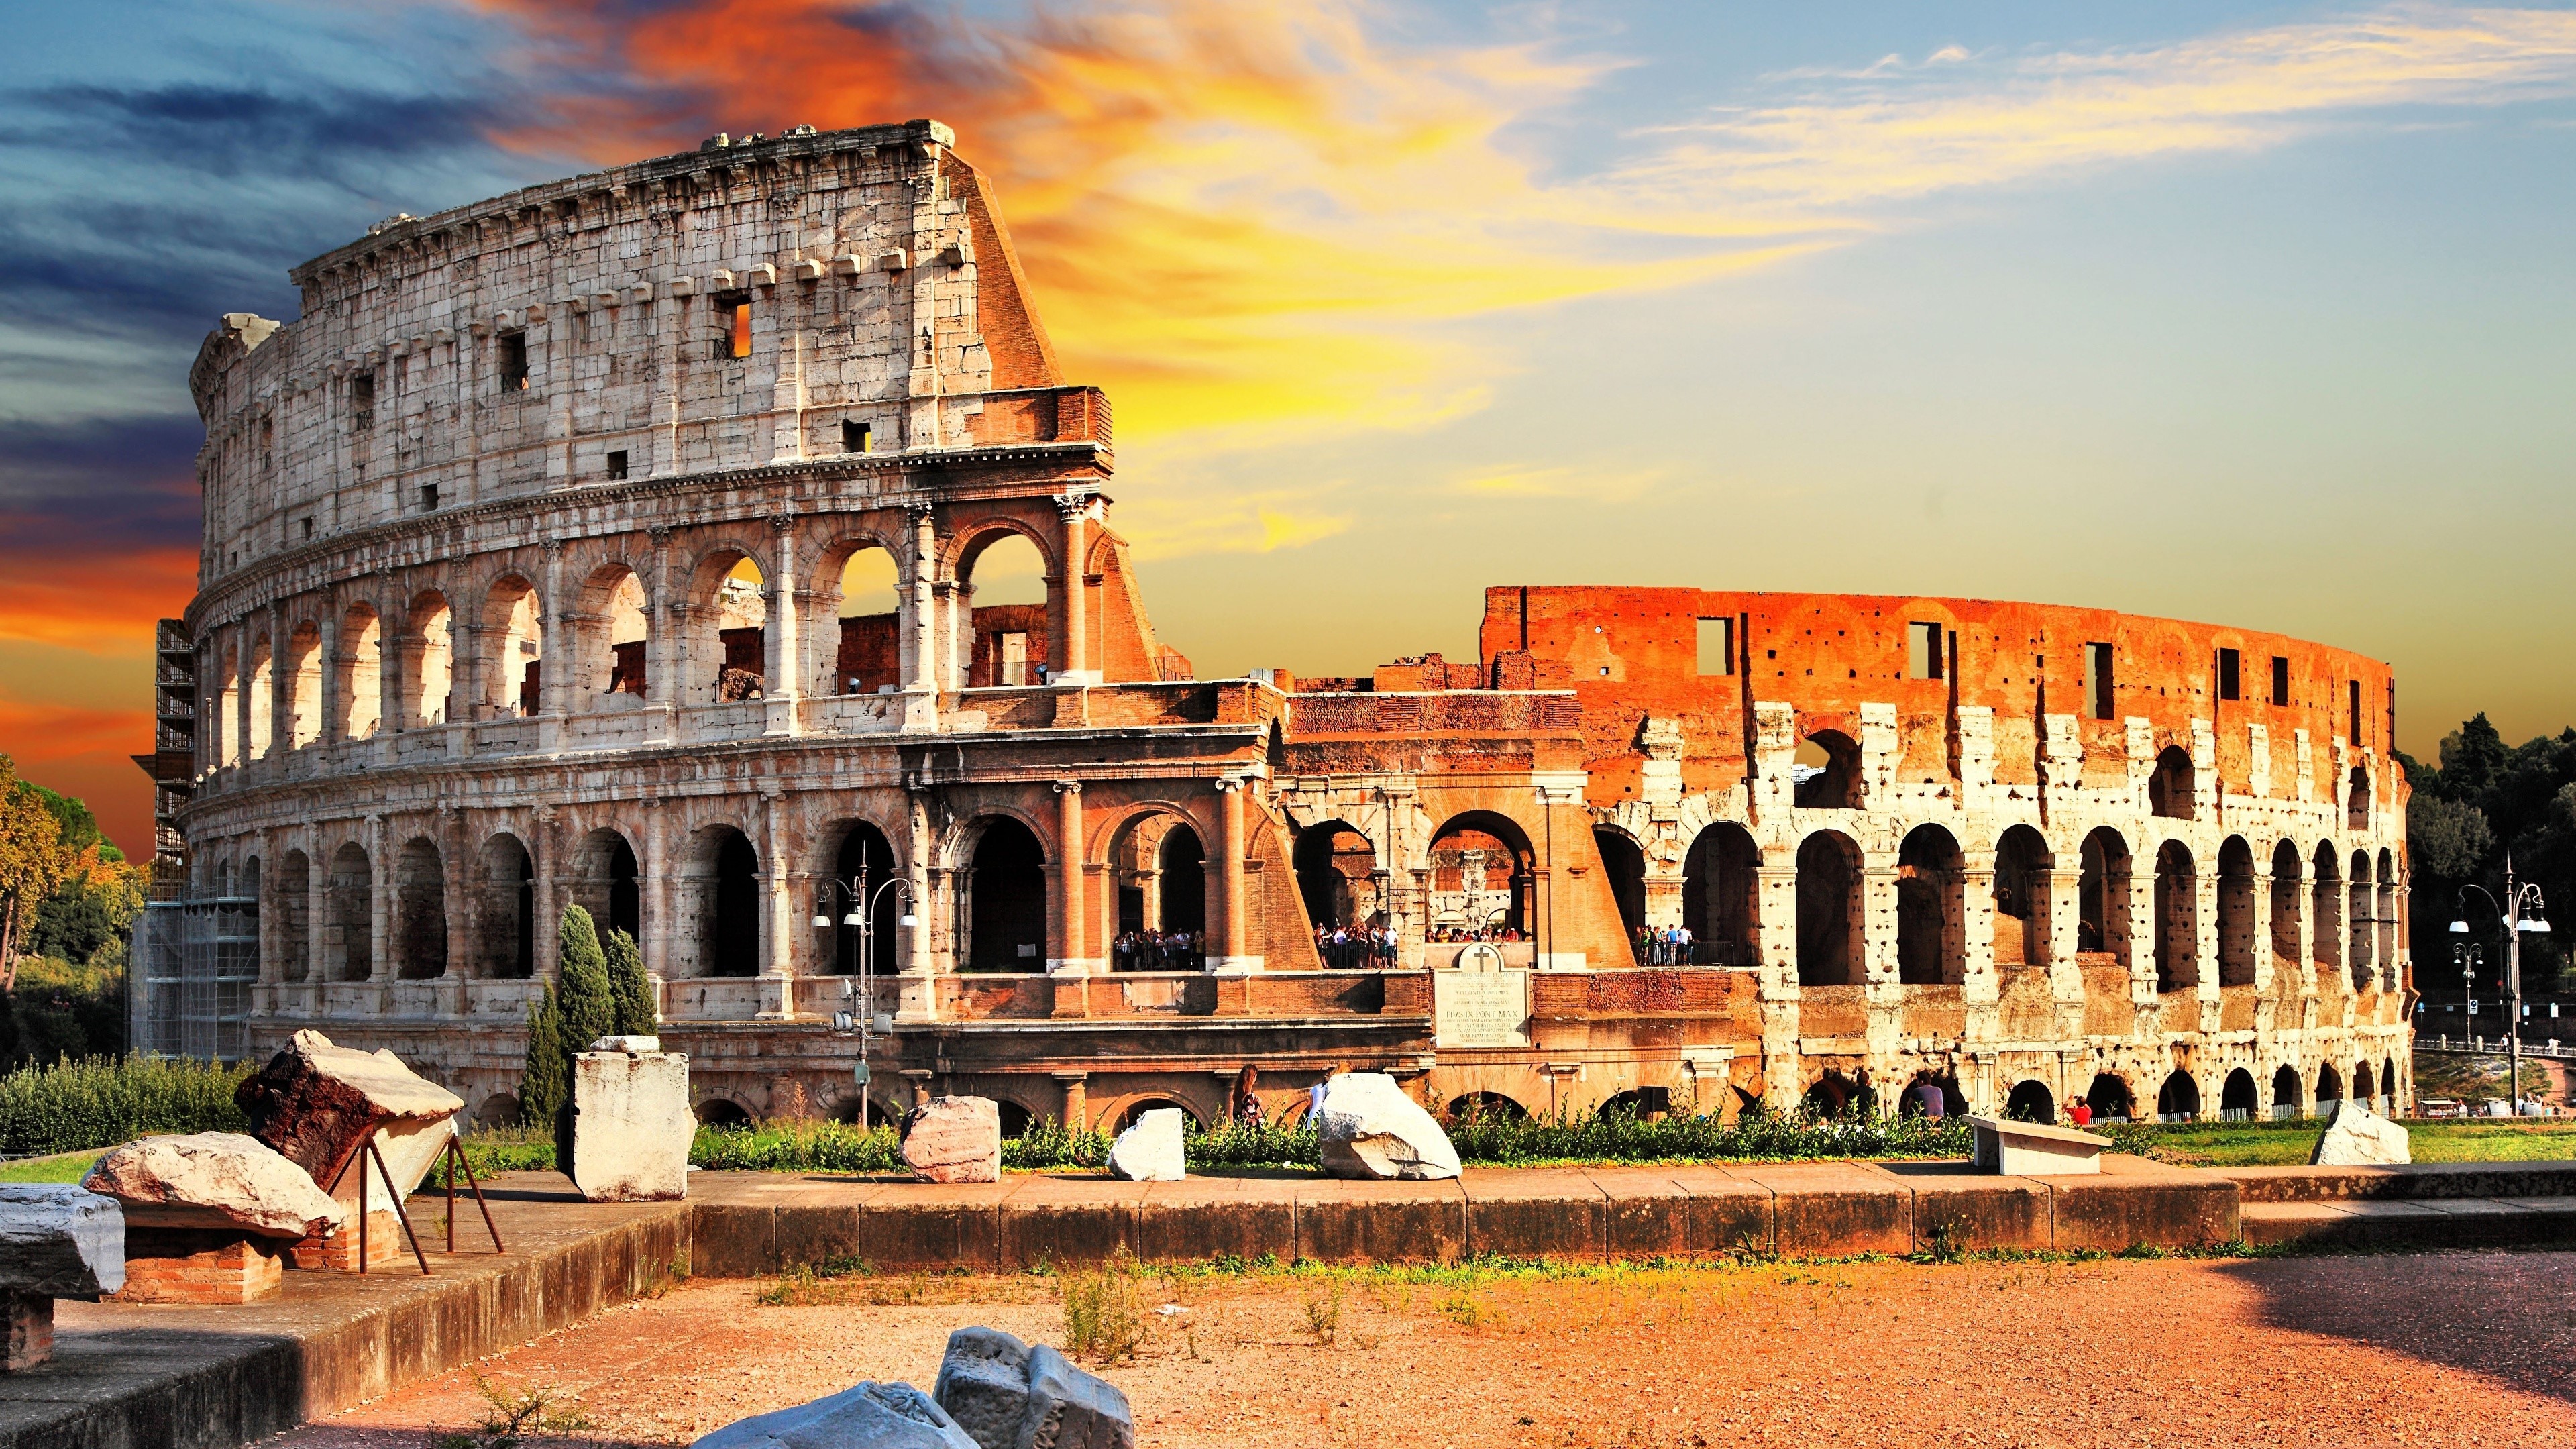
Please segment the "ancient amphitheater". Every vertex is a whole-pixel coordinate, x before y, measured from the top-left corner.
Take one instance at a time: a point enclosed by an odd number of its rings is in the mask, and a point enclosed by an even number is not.
[[[1113,1122],[1152,1102],[1215,1116],[1245,1064],[1281,1113],[1333,1066],[1389,1069],[1431,1101],[1551,1111],[1877,1100],[1929,1073],[1963,1106],[2256,1115],[2409,1092],[2402,773],[2391,764],[2392,674],[2365,656],[2246,629],[1993,601],[1625,588],[1490,588],[1475,663],[1406,658],[1359,677],[1202,679],[1155,635],[1110,512],[1114,459],[1108,400],[1061,375],[990,189],[936,122],[724,143],[382,227],[300,268],[301,320],[226,316],[190,374],[206,428],[202,589],[164,643],[167,890],[144,950],[147,1041],[263,1051],[298,1027],[397,1051],[495,1117],[513,1112],[525,1008],[556,960],[555,921],[568,901],[636,934],[708,1116],[852,1113],[857,1042],[834,1013],[873,1020],[870,1102],[972,1090],[1029,1116]],[[976,603],[978,563],[1020,540],[1041,560],[1044,604]],[[1392,954],[1318,940],[1317,926],[1391,928]],[[1679,960],[1636,946],[1639,926],[1689,929]],[[1156,930],[1186,944],[1158,953],[1114,944]]]

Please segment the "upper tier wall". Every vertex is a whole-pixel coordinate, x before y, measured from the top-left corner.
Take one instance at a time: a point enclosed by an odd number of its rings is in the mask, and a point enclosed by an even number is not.
[[[929,121],[695,151],[534,187],[425,218],[397,220],[295,270],[305,315],[284,325],[233,313],[202,347],[190,380],[209,437],[198,462],[206,500],[201,585],[284,550],[416,515],[604,481],[752,468],[841,453],[1076,441],[1107,451],[1107,411],[1095,393],[1062,396],[1053,350],[1023,291],[1007,231],[984,180],[950,150],[954,134]]]

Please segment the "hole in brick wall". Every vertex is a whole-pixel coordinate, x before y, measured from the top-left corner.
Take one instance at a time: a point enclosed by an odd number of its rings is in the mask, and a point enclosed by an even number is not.
[[[2241,699],[2240,678],[2240,655],[2237,649],[2223,648],[2218,651],[2217,670],[2218,695],[2221,700],[2234,701]]]
[[[2148,781],[2151,813],[2162,817],[2184,819],[2193,818],[2196,800],[2195,770],[2189,754],[2178,746],[2169,746],[2158,755],[2155,769]]]
[[[605,459],[605,472],[608,480],[617,481],[627,479],[629,470],[629,453],[624,450],[612,450],[607,453]]]
[[[500,386],[505,391],[527,390],[529,383],[529,373],[525,333],[516,331],[501,334],[497,340],[497,357]]]
[[[1860,784],[1859,753],[1856,743],[1839,731],[1821,730],[1801,740],[1790,767],[1795,805],[1804,808],[1858,808]]]
[[[349,404],[353,428],[362,429],[371,427],[374,415],[375,387],[374,373],[369,371],[353,373],[349,380]]]
[[[2094,642],[2085,646],[2084,694],[2093,718],[2103,720],[2114,719],[2116,712],[2113,644]]]
[[[1734,671],[1732,630],[1734,621],[1730,618],[1697,620],[1697,672],[1702,675],[1731,675]]]
[[[2289,660],[2282,656],[2273,656],[2272,662],[2271,704],[2286,707],[2290,701],[2290,683]]]
[[[872,429],[869,423],[851,420],[843,420],[840,425],[842,451],[846,453],[866,453],[872,451]]]
[[[436,510],[439,506],[439,485],[435,483],[421,484],[419,491],[419,503],[422,510],[427,511]]]
[[[1914,622],[1907,625],[1908,655],[1906,674],[1908,678],[1937,680],[1943,678],[1943,626],[1937,622]]]
[[[310,516],[301,520],[302,538],[309,540],[315,536],[315,522]]]
[[[711,319],[718,329],[714,354],[718,360],[748,358],[752,352],[751,295],[743,291],[717,293],[712,299]]]
[[[2347,740],[2357,746],[2364,742],[2361,713],[2361,682],[2356,679],[2348,681],[2348,721]]]

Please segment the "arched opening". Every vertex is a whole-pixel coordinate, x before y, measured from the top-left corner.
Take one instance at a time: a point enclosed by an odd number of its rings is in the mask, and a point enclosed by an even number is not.
[[[501,979],[528,979],[534,976],[535,954],[534,864],[523,842],[514,835],[503,831],[488,838],[477,855],[478,976]]]
[[[2276,847],[2272,857],[2270,949],[2277,969],[2302,965],[2300,939],[2303,861],[2294,842],[2283,840]]]
[[[2315,1094],[2315,1114],[2330,1120],[2343,1095],[2341,1078],[2334,1065],[2324,1064],[2318,1069]]]
[[[2230,1071],[2223,1084],[2219,1118],[2225,1121],[2243,1121],[2252,1119],[2256,1114],[2258,1106],[2258,1089],[2253,1075],[2243,1067]]]
[[[2372,789],[2371,776],[2365,766],[2355,765],[2349,772],[2347,783],[2347,828],[2355,832],[2367,832],[2371,827]]]
[[[1670,1114],[1672,1108],[1670,1088],[1661,1086],[1642,1086],[1617,1093],[1604,1100],[1596,1110],[1596,1117],[1605,1121],[1624,1119],[1639,1121],[1661,1121]]]
[[[1142,1098],[1131,1103],[1122,1110],[1116,1122],[1114,1132],[1123,1132],[1135,1126],[1147,1111],[1163,1109],[1180,1110],[1185,1116],[1185,1130],[1196,1130],[1202,1126],[1198,1115],[1181,1102],[1167,1098]]]
[[[996,1102],[1001,1137],[1005,1140],[1018,1140],[1025,1137],[1034,1119],[1029,1109],[1017,1102],[1004,1099]]]
[[[309,978],[312,959],[310,908],[311,863],[304,850],[288,849],[281,857],[276,874],[275,905],[277,916],[277,941],[281,954],[277,979],[287,982],[303,982]]]
[[[1375,851],[1368,838],[1344,822],[1336,820],[1313,823],[1297,833],[1292,857],[1298,888],[1311,926],[1326,929],[1369,924],[1379,909]]]
[[[353,606],[344,613],[341,627],[340,706],[344,739],[371,739],[378,731],[382,717],[382,626],[374,609],[362,603]]]
[[[1481,1122],[1518,1123],[1528,1121],[1528,1113],[1519,1102],[1503,1094],[1491,1092],[1474,1092],[1450,1100],[1444,1111],[1445,1120],[1453,1124],[1470,1124]]]
[[[571,872],[565,883],[570,902],[590,912],[599,931],[621,930],[641,942],[639,860],[624,836],[614,829],[602,827],[586,833],[570,854]]]
[[[1999,970],[2047,963],[2050,895],[2048,880],[2054,857],[2038,830],[2026,825],[2016,825],[2005,831],[1997,843],[1994,879],[1994,959]]]
[[[1694,962],[1748,969],[1756,964],[1759,916],[1757,883],[1760,851],[1747,829],[1731,822],[1719,822],[1700,830],[1684,860],[1684,925],[1691,938]]]
[[[2380,1093],[2384,1103],[2386,1115],[2396,1115],[2401,1105],[2399,1098],[2399,1083],[2393,1057],[2383,1057],[2379,1081]]]
[[[1802,1097],[1803,1106],[1810,1115],[1826,1119],[1843,1119],[1871,1115],[1875,1108],[1875,1094],[1865,1077],[1853,1077],[1838,1069],[1827,1069]]]
[[[1966,1098],[1954,1076],[1946,1073],[1919,1072],[1898,1095],[1897,1113],[1901,1117],[1920,1117],[1930,1115],[1923,1089],[1928,1088],[1939,1095],[1945,1117],[1965,1116],[1967,1112]]]
[[[2122,968],[2130,965],[2130,896],[2131,856],[2125,840],[2116,830],[2103,826],[2086,835],[2080,853],[2078,952],[2108,953]]]
[[[693,684],[701,699],[717,703],[741,702],[765,698],[767,669],[765,644],[769,607],[764,575],[752,558],[738,554],[722,554],[701,568],[701,574],[716,573],[708,606],[714,628],[712,647],[702,656],[710,665]]]
[[[2295,1118],[2301,1114],[2304,1099],[2302,1082],[2296,1070],[2287,1063],[2276,1071],[2273,1081],[2273,1101],[2272,1116],[2280,1121]]]
[[[2396,859],[2392,851],[2382,848],[2377,858],[2375,923],[2377,930],[2377,954],[2382,988],[2394,991],[2398,986],[2398,876]]]
[[[2371,987],[2375,973],[2374,949],[2376,932],[2373,863],[2368,852],[2355,851],[2350,859],[2351,875],[2348,886],[2348,953],[2346,958],[2354,991],[2364,991]]]
[[[412,673],[406,703],[411,728],[426,728],[445,724],[450,716],[450,698],[453,682],[452,614],[444,595],[430,590],[419,595],[412,603],[409,632],[417,652],[417,667]]]
[[[2312,905],[2314,966],[2322,973],[2339,972],[2343,957],[2343,935],[2344,895],[2334,849],[2331,842],[2319,845],[2313,861],[2315,874],[2312,889]]]
[[[1645,860],[1642,850],[1625,832],[1614,829],[1597,828],[1593,832],[1594,841],[1619,912],[1623,935],[1634,949],[1638,946],[1638,934],[1646,925],[1645,894]],[[1638,950],[1640,961],[1660,954],[1654,951]]]
[[[700,1125],[721,1130],[736,1130],[747,1129],[753,1125],[753,1117],[744,1107],[728,1099],[712,1097],[699,1102],[694,1111]]]
[[[435,844],[425,837],[413,837],[403,845],[396,859],[396,915],[393,923],[397,938],[392,944],[401,980],[433,979],[446,974],[447,950],[443,863]]]
[[[971,649],[965,668],[967,687],[1014,687],[1045,683],[1054,653],[1047,563],[1037,546],[1019,533],[1000,530],[970,543],[958,561],[959,584],[952,597],[967,600],[972,612],[963,634]]]
[[[480,623],[484,651],[483,718],[533,717],[542,711],[542,642],[539,601],[534,587],[523,577],[508,575],[494,582],[487,594]]]
[[[1837,730],[1820,730],[1800,740],[1792,760],[1793,803],[1800,808],[1861,808],[1863,802],[1859,747],[1849,736]]]
[[[1801,843],[1796,860],[1799,983],[1803,986],[1861,985],[1863,978],[1860,950],[1862,939],[1859,881],[1860,855],[1857,845],[1838,831],[1811,834]]]
[[[248,707],[247,758],[266,758],[274,744],[272,707],[273,695],[271,641],[267,635],[259,635],[252,645],[246,686],[249,690]]]
[[[2217,926],[2220,987],[2252,987],[2256,969],[2255,913],[2256,889],[2250,846],[2240,837],[2229,836],[2222,844],[2219,856],[2219,878],[2217,884]]]
[[[2166,841],[2158,850],[2153,891],[2156,926],[2155,957],[2157,988],[2160,992],[2191,990],[2198,986],[2198,907],[2194,863],[2189,850],[2178,841]]]
[[[1494,812],[1474,811],[1452,818],[1435,833],[1430,852],[1432,874],[1431,925],[1435,932],[1525,939],[1535,919],[1535,856],[1518,824]]]
[[[287,653],[289,712],[287,735],[289,748],[302,749],[320,741],[324,722],[320,627],[309,620],[297,625],[289,638]]]
[[[354,841],[343,844],[333,856],[326,891],[326,914],[322,942],[326,980],[343,982],[366,981],[372,976],[372,867],[367,851]]]
[[[2100,1073],[2094,1079],[2084,1096],[2096,1122],[2117,1122],[2130,1120],[2133,1114],[2133,1097],[2126,1081],[2111,1073]]]
[[[582,589],[582,664],[570,682],[576,694],[569,708],[590,710],[635,708],[649,696],[651,667],[649,601],[639,578],[624,564],[608,564],[593,572]]]
[[[2371,1065],[2365,1061],[2356,1065],[2353,1080],[2353,1094],[2355,1099],[2367,1105],[2375,1100],[2377,1093]]]
[[[238,728],[239,708],[245,683],[240,674],[241,656],[237,646],[228,642],[221,653],[219,709],[210,731],[217,744],[216,757],[222,767],[232,767],[243,763],[242,737]]]
[[[841,564],[838,576],[837,636],[831,676],[823,693],[857,695],[897,690],[903,682],[903,652],[906,642],[901,629],[900,571],[893,554],[879,545],[856,546]]]
[[[965,873],[969,930],[968,970],[987,972],[1045,972],[1049,906],[1045,854],[1036,836],[1016,819],[995,816],[983,825],[973,843],[970,867]]]
[[[1906,984],[1958,984],[1964,980],[1964,943],[1963,858],[1955,839],[1943,826],[1922,825],[1909,832],[1901,844],[1897,876],[1899,982]]]
[[[1179,813],[1151,809],[1128,817],[1113,834],[1107,856],[1117,889],[1117,927],[1110,946],[1113,970],[1186,971],[1203,969],[1206,921],[1207,872],[1204,848],[1198,831]]]
[[[1177,821],[1164,831],[1156,853],[1158,883],[1158,929],[1168,937],[1179,935],[1196,941],[1206,930],[1205,896],[1206,856],[1196,829]]]
[[[476,1109],[474,1115],[475,1125],[486,1130],[511,1128],[519,1125],[522,1114],[522,1103],[514,1093],[502,1092],[488,1095]]]
[[[835,888],[819,890],[814,914],[829,920],[826,972],[854,976],[860,968],[863,934],[858,923],[864,911],[869,928],[866,932],[869,970],[880,977],[900,971],[898,944],[904,891],[887,885],[897,874],[896,858],[887,837],[869,821],[855,821],[843,832],[831,867]],[[862,905],[856,894],[863,889],[869,899]]]
[[[762,957],[760,859],[750,840],[738,828],[716,824],[698,831],[679,875],[683,903],[682,915],[689,927],[674,937],[676,976],[747,977],[759,974]]]
[[[2044,1082],[2035,1079],[2026,1079],[2014,1085],[2007,1097],[2003,1114],[2006,1119],[2053,1125],[2057,1119],[2054,1095]]]
[[[2196,1081],[2186,1072],[2176,1069],[2168,1074],[2159,1088],[2157,1107],[2158,1120],[2164,1122],[2187,1122],[2197,1118],[2200,1111],[2200,1093]]]
[[[2195,770],[2189,754],[2178,746],[2168,746],[2160,752],[2148,782],[2150,810],[2154,816],[2187,820],[2193,818],[2195,809]]]

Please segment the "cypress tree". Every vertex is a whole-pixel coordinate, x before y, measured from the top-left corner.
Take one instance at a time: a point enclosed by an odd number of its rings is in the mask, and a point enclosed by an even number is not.
[[[603,944],[615,1003],[614,1035],[657,1035],[658,1014],[651,983],[642,966],[639,947],[633,937],[621,929],[612,929]]]
[[[527,1054],[520,1095],[522,1121],[529,1127],[553,1129],[568,1100],[568,1060],[563,1049],[560,1012],[554,985],[548,982],[541,996],[529,1004],[527,1023]]]
[[[614,1033],[617,1011],[606,960],[591,915],[579,905],[567,905],[561,920],[561,967],[559,993],[563,1050],[568,1055],[588,1051],[594,1040]]]

